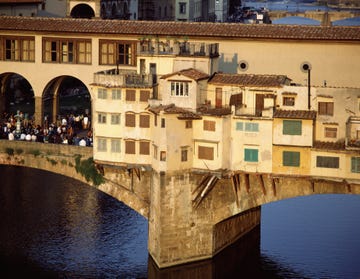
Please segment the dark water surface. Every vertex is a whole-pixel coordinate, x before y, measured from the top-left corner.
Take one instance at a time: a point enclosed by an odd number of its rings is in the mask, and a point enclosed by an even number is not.
[[[286,200],[262,206],[262,224],[247,239],[232,246],[211,260],[158,271],[148,256],[147,247],[147,220],[120,202],[95,189],[68,178],[37,170],[15,167],[0,166],[0,278],[100,278],[269,278],[360,278],[360,223],[358,215],[360,211],[360,195],[334,195],[312,196]]]

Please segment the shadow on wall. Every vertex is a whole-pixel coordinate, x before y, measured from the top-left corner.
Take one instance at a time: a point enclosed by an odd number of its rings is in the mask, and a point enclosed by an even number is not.
[[[230,73],[235,74],[239,71],[237,71],[238,65],[238,55],[236,52],[229,60],[229,55],[225,55],[227,56],[226,59],[224,53],[221,53],[219,60],[219,72]]]

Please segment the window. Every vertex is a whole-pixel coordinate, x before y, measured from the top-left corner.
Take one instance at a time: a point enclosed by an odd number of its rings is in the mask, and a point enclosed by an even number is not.
[[[243,123],[244,124],[243,122],[236,122],[236,130],[241,131],[243,131],[244,127]]]
[[[156,145],[153,145],[153,158],[157,160],[158,148]]]
[[[283,152],[283,166],[288,166],[299,167],[300,165],[300,152],[284,151]]]
[[[74,64],[91,64],[91,41],[89,40],[70,39],[64,38],[43,38],[43,62],[71,63]]]
[[[104,113],[98,113],[98,123],[101,124],[106,124],[106,114]]]
[[[0,60],[18,61],[22,61],[35,62],[35,41],[34,37],[13,37],[15,38],[9,37],[0,37],[0,49],[1,51],[0,56]]]
[[[111,123],[112,125],[116,125],[120,124],[120,114],[111,114]]]
[[[135,154],[135,141],[131,141],[127,140],[125,142],[125,153],[128,154]]]
[[[186,14],[186,2],[180,2],[179,5],[179,13],[182,14]]]
[[[295,104],[295,98],[293,97],[283,97],[283,105],[286,106],[294,106]]]
[[[140,116],[140,121],[139,126],[142,128],[149,128],[150,126],[150,115],[147,115],[143,114],[141,115]]]
[[[119,153],[121,152],[121,148],[120,141],[119,139],[112,139],[111,142],[111,152],[115,153]]]
[[[184,162],[188,160],[188,150],[186,149],[182,149],[181,152],[181,161]]]
[[[302,121],[292,120],[283,120],[283,135],[301,135],[302,133]]]
[[[121,89],[112,89],[112,99],[115,100],[121,100]]]
[[[161,128],[165,128],[165,118],[161,118]]]
[[[145,155],[149,155],[150,153],[150,142],[146,141],[140,141],[139,146],[140,151],[139,149],[140,154]]]
[[[351,172],[356,173],[360,173],[360,157],[351,157]]]
[[[189,94],[189,82],[177,82],[173,81],[172,83],[171,81],[171,96],[188,96]]]
[[[318,105],[318,114],[321,115],[327,115],[332,116],[334,112],[334,103],[332,102],[319,102]]]
[[[319,156],[317,156],[316,159],[316,166],[322,168],[339,168],[339,157],[320,156]]]
[[[337,138],[337,128],[325,127],[325,129],[324,133],[325,137],[330,138]]]
[[[147,102],[150,97],[150,91],[146,90],[140,90],[140,102]]]
[[[136,100],[135,95],[136,91],[134,90],[126,90],[126,101],[134,101]]]
[[[160,161],[166,161],[166,151],[160,151]]]
[[[201,159],[210,160],[214,160],[214,148],[212,147],[198,146],[198,158]]]
[[[107,99],[107,89],[105,88],[98,88],[98,99]]]
[[[192,120],[186,120],[185,123],[185,128],[188,129],[192,128]]]
[[[203,130],[210,131],[215,131],[215,126],[216,122],[215,121],[211,121],[205,120],[203,122]]]
[[[119,41],[99,40],[100,48],[100,65],[136,65],[135,53],[136,47],[136,42],[126,41]]]
[[[135,114],[133,113],[126,113],[125,116],[125,126],[130,127],[135,127],[136,125]]]
[[[102,138],[99,138],[97,142],[97,151],[98,151],[102,152],[107,151],[107,140]]]
[[[259,124],[257,123],[252,123],[248,122],[246,123],[245,124],[245,131],[252,132],[258,132],[259,130]]]
[[[244,151],[244,160],[248,162],[258,162],[258,149],[250,149],[246,148]]]

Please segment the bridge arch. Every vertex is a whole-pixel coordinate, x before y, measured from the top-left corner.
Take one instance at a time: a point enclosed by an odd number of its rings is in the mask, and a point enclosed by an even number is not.
[[[80,115],[87,115],[91,118],[91,96],[90,91],[83,82],[75,77],[64,75],[65,76],[60,76],[53,79],[45,86],[42,96],[42,119],[48,123],[51,123],[59,120],[59,116],[64,116],[72,114],[75,116]]]
[[[34,116],[35,110],[35,98],[33,89],[31,85],[27,79],[21,75],[13,72],[8,72],[0,75],[0,109],[1,117],[8,115],[8,116],[17,114],[18,111],[23,113],[24,117],[30,119]]]
[[[93,9],[89,5],[85,4],[77,4],[71,11],[70,16],[74,18],[93,18],[95,17],[95,13]]]

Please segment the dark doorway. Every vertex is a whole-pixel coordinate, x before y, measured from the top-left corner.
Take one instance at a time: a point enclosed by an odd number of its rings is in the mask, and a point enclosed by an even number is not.
[[[88,5],[84,4],[80,4],[78,5],[77,5],[72,9],[71,14],[70,14],[72,18],[90,18],[88,19],[95,17],[95,15],[93,9]]]

